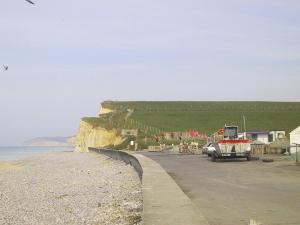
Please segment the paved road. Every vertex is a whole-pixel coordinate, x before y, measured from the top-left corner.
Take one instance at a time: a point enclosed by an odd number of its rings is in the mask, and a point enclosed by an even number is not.
[[[277,161],[273,163],[263,163],[259,161],[253,161],[249,162],[241,160],[237,161],[226,161],[214,163],[209,161],[206,156],[198,155],[182,155],[166,153],[142,153],[159,163],[172,176],[175,181],[182,189],[200,209],[211,225],[247,225],[251,219],[261,222],[264,225],[300,225],[300,168],[294,165],[292,162],[287,160]]]

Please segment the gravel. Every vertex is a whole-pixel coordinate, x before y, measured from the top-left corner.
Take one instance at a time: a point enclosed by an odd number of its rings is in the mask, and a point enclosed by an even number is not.
[[[141,184],[138,176],[132,167],[119,161],[115,161],[105,156],[94,153],[56,152],[37,155],[19,162],[20,167],[4,170],[0,170],[0,224],[40,225],[79,224],[124,225],[141,224],[142,201]]]

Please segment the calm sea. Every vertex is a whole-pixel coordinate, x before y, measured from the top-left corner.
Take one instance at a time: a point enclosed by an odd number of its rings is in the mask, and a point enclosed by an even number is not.
[[[42,147],[22,146],[18,146],[16,147],[0,147],[0,161],[15,160],[17,160],[30,156],[34,154],[48,152],[57,152],[68,151],[72,151],[75,149],[71,147]]]

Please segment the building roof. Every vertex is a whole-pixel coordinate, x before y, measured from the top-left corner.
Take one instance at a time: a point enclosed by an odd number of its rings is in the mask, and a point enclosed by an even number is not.
[[[297,127],[297,128],[290,132],[290,134],[296,134],[300,135],[300,126]]]

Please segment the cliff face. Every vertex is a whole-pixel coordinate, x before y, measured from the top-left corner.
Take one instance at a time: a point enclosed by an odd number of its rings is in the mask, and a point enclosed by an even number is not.
[[[98,127],[94,127],[90,124],[86,122],[81,120],[79,130],[76,137],[76,151],[84,152],[88,151],[89,146],[90,147],[102,147],[110,145],[117,145],[122,143],[123,139],[118,134],[116,130],[114,129],[110,130],[106,130],[105,128]]]

